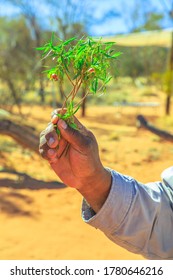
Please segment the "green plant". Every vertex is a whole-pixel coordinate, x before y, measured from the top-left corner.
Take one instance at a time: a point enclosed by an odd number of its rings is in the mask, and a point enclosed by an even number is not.
[[[84,99],[90,94],[94,94],[94,95],[98,92],[105,92],[107,84],[112,78],[108,72],[110,65],[110,61],[117,58],[121,53],[116,51],[111,48],[116,44],[113,42],[104,42],[100,39],[94,39],[90,37],[82,38],[78,40],[74,37],[69,39],[70,40],[63,41],[57,37],[58,44],[54,44],[54,36],[53,34],[51,40],[43,46],[36,49],[43,52],[43,59],[51,59],[51,64],[53,64],[53,67],[49,67],[44,71],[47,75],[49,79],[57,82],[62,83],[66,77],[72,86],[71,91],[66,96],[64,93],[64,101],[62,107],[62,113],[57,114],[59,118],[66,120],[68,124],[72,127],[77,129],[73,119],[74,114],[76,113]],[[75,98],[79,92],[81,87],[84,87],[85,92],[84,96],[79,99],[81,100],[77,102]],[[66,108],[66,112],[64,113],[64,108]],[[58,129],[56,133],[59,133]]]

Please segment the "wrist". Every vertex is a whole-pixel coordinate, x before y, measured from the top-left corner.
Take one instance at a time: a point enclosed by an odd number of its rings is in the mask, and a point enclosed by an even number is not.
[[[97,212],[101,209],[101,208],[106,200],[110,191],[112,181],[112,177],[110,172],[108,170],[103,167],[101,171],[97,172],[93,177],[88,178],[87,182],[78,189],[78,190],[90,205],[96,213]]]

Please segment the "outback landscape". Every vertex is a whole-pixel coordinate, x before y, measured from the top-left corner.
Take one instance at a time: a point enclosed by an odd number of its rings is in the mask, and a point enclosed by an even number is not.
[[[82,197],[74,190],[62,184],[50,168],[47,162],[36,153],[21,146],[10,137],[6,135],[1,135],[0,142],[1,149],[0,154],[0,221],[1,225],[0,238],[0,259],[16,259],[67,260],[98,260],[102,259],[107,260],[141,260],[142,256],[133,254],[114,244],[105,237],[103,233],[87,225],[82,221],[80,212]],[[159,102],[159,107],[127,107],[101,104],[97,106],[93,104],[87,107],[85,117],[81,119],[80,110],[77,115],[82,123],[93,131],[99,144],[100,156],[104,165],[131,176],[144,183],[152,181],[159,181],[161,172],[172,164],[173,150],[173,144],[142,128],[138,127],[136,118],[138,114],[144,115],[146,119],[159,128],[171,132],[172,126],[171,116],[165,116],[164,109],[164,94],[160,92],[157,96],[152,93],[150,99],[144,95],[139,100],[143,102],[148,101]],[[36,105],[30,106],[23,105],[22,109],[25,117],[25,123],[34,127],[37,135],[46,127],[53,109],[49,106],[40,106]]]
[[[100,155],[103,165],[130,176],[143,183],[162,180],[160,176],[163,170],[172,165],[173,153],[173,140],[163,138],[140,126],[137,118],[140,114],[154,127],[173,134],[173,107],[171,101],[173,90],[173,1],[87,1],[72,0],[56,1],[52,0],[46,1],[7,0],[1,1],[0,16],[0,162],[0,260],[144,260],[142,256],[133,254],[118,246],[106,238],[103,233],[83,222],[81,216],[82,197],[77,191],[63,184],[50,168],[49,164],[38,154],[39,135],[50,120],[53,108],[67,108],[67,113],[60,115],[71,127],[75,128],[73,121],[74,112],[84,125],[94,133],[98,142]]]

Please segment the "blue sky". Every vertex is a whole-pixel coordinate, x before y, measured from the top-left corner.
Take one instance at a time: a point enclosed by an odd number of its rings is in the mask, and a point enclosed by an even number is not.
[[[133,24],[131,15],[134,10],[134,7],[138,8],[139,12],[139,16],[143,9],[145,9],[145,11],[154,10],[152,11],[163,13],[168,9],[171,9],[171,2],[173,6],[173,0],[148,0],[150,1],[142,0],[93,0],[93,4],[95,7],[94,14],[95,12],[95,16],[98,20],[100,18],[110,10],[110,6],[113,11],[120,12],[121,16],[107,18],[107,20],[106,20],[100,24],[95,23],[92,27],[92,32],[96,33],[97,35],[101,35],[104,33],[110,35],[112,32],[113,29],[116,33],[128,33],[130,28],[133,27]],[[167,17],[163,20],[162,24],[164,28],[168,28],[173,27],[171,21]],[[141,22],[142,20],[142,15],[141,17]],[[138,20],[140,21],[139,17]]]
[[[88,28],[90,35],[99,36],[110,35],[122,33],[126,33],[130,32],[130,29],[134,27],[135,23],[132,19],[132,13],[135,7],[138,8],[138,21],[142,20],[142,15],[140,19],[140,11],[142,14],[142,10],[148,11],[152,9],[153,10],[159,12],[164,12],[166,7],[171,9],[171,4],[173,0],[90,0],[88,5],[91,5],[94,18],[94,21],[91,22]],[[9,6],[8,6],[6,1],[3,1],[1,5],[0,11],[0,15],[13,15],[15,12],[15,10]],[[172,27],[171,22],[167,17],[162,23],[162,27],[167,28]],[[40,0],[38,0],[39,10],[42,8]],[[47,10],[43,8],[44,12]],[[102,20],[104,16],[104,21]]]

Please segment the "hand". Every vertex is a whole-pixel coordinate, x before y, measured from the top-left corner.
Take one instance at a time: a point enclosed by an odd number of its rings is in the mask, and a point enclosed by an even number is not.
[[[69,186],[77,189],[86,197],[90,196],[99,191],[100,194],[105,192],[105,186],[106,189],[110,188],[111,180],[111,175],[103,166],[100,159],[98,149],[98,145],[96,140],[92,132],[88,130],[74,117],[74,120],[77,125],[78,130],[73,129],[66,124],[62,119],[58,119],[55,115],[52,119],[52,123],[50,123],[46,129],[41,133],[40,138],[40,145],[39,149],[42,156],[49,161],[50,165],[58,176],[65,184]],[[54,127],[55,122],[61,134],[60,138],[59,138],[54,128]]]

